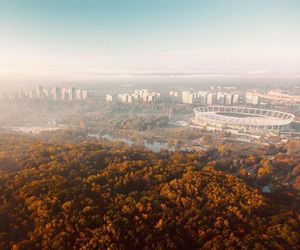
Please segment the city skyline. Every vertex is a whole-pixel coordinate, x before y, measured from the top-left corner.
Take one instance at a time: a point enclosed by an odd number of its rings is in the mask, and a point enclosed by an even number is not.
[[[5,0],[0,2],[0,12],[2,19],[0,26],[1,37],[0,44],[0,85],[41,81],[45,83],[56,81],[100,81],[138,78],[166,78],[170,79],[179,78],[237,77],[299,77],[300,51],[300,18],[298,14],[300,3],[294,0],[283,1],[257,0],[249,2],[232,0],[228,1],[168,1],[86,1],[35,1]]]

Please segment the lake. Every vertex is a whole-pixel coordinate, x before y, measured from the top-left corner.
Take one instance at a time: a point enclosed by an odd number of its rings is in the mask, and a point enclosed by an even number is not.
[[[171,151],[175,151],[175,147],[168,144],[169,143],[157,141],[152,141],[150,142],[146,140],[145,139],[143,145],[147,148],[157,153],[158,152],[162,149],[168,150]],[[136,142],[132,140],[126,138],[120,137],[116,137],[109,134],[100,135],[98,134],[88,134],[89,137],[100,138],[106,139],[112,141],[121,141],[129,145],[137,144],[136,143]]]

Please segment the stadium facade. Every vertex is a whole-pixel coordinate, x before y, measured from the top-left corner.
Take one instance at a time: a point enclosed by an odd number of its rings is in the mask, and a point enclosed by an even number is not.
[[[249,133],[260,134],[268,132],[279,132],[288,129],[289,125],[295,117],[293,114],[283,112],[279,111],[246,107],[226,106],[200,106],[193,109],[195,116],[192,120],[197,126],[205,127],[210,130],[214,130],[236,132]]]

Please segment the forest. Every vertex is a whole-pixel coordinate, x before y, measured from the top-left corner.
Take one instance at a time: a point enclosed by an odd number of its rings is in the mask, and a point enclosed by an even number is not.
[[[0,139],[0,249],[163,249],[298,249],[300,243],[299,152],[295,151],[295,146],[292,142],[284,148],[265,148],[270,157],[266,158],[252,154],[248,155],[234,153],[226,145],[206,151],[182,152],[163,151],[155,153],[142,147],[134,146],[130,147],[123,143],[100,140],[70,140],[67,135],[54,138],[7,134],[1,134]],[[267,184],[271,186],[273,192],[264,194],[261,188]]]

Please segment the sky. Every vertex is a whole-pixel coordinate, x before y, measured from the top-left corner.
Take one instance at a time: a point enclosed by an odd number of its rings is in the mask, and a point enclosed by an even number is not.
[[[235,0],[83,0],[0,0],[0,85],[24,82],[79,81],[99,80],[114,77],[125,78],[136,77],[155,77],[226,76],[230,75],[249,76],[300,76],[300,0],[253,0],[249,1]]]

